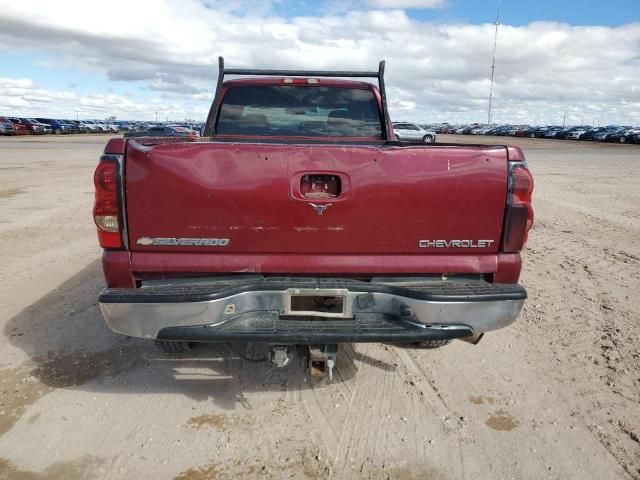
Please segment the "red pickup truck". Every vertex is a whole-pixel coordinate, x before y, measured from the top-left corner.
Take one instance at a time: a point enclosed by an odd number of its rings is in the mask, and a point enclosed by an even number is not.
[[[334,365],[337,345],[344,342],[391,342],[431,348],[457,338],[476,343],[484,333],[509,325],[520,313],[527,292],[518,283],[522,250],[533,221],[531,201],[533,182],[521,149],[503,146],[426,144],[395,141],[385,95],[383,61],[378,71],[356,72],[225,69],[221,58],[215,98],[200,140],[145,138],[110,140],[96,169],[94,217],[101,246],[107,287],[98,297],[108,327],[122,334],[156,340],[168,350],[180,350],[195,342],[257,342],[270,345],[270,360],[285,366],[294,345],[309,347],[310,368],[321,373]],[[376,77],[379,85],[350,79],[345,77]],[[245,76],[224,82],[224,75]]]

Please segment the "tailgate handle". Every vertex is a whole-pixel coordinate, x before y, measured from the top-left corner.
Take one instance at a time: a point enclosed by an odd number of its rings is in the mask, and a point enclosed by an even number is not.
[[[340,195],[342,188],[342,183],[340,178],[338,175],[326,174],[317,174],[309,173],[307,174],[303,174],[300,180],[300,192],[303,197],[313,199],[326,199],[335,198]]]

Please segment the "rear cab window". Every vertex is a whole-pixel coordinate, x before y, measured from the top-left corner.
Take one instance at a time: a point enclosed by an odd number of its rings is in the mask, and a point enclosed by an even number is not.
[[[327,137],[382,138],[382,124],[377,100],[372,89],[317,86],[283,85],[232,85],[226,91],[223,97],[216,125],[216,133],[220,135]]]

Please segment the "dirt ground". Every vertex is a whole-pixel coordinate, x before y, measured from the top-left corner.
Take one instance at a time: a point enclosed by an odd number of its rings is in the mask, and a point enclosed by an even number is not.
[[[343,346],[334,384],[310,387],[298,362],[282,370],[243,360],[223,346],[202,346],[179,356],[165,355],[149,342],[117,336],[105,327],[96,304],[103,283],[92,217],[92,172],[106,138],[98,136],[0,138],[0,479],[174,479],[187,480],[247,478],[496,479],[582,479],[640,478],[640,146],[481,137],[483,142],[523,144],[536,180],[535,202],[536,220],[524,257],[523,283],[531,294],[521,317],[512,327],[487,335],[477,347],[460,341],[434,351],[408,350],[380,344]],[[474,141],[478,138],[441,136],[440,141]]]

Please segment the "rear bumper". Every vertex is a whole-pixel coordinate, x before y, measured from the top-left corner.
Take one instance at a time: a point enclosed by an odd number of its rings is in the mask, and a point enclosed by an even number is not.
[[[438,339],[468,337],[507,326],[516,319],[522,308],[526,295],[524,288],[516,284],[490,284],[480,280],[403,282],[387,283],[357,281],[341,279],[271,279],[224,280],[160,284],[156,283],[136,289],[105,289],[100,296],[100,306],[106,322],[112,330],[125,335],[152,339],[217,342],[246,341],[282,343],[397,342],[411,342]],[[329,296],[342,298],[340,312],[293,310],[291,297],[296,295]]]

